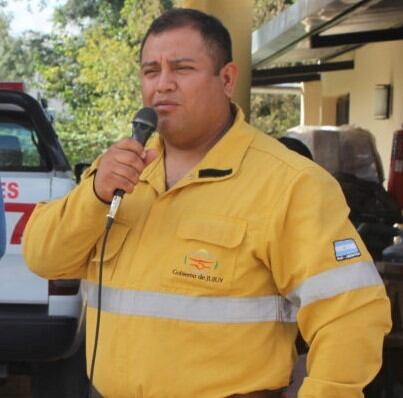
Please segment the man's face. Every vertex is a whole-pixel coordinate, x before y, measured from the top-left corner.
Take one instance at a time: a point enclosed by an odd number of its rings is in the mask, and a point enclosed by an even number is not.
[[[189,27],[170,30],[156,35],[150,35],[146,41],[143,49],[141,65],[141,85],[144,105],[154,107],[159,116],[158,131],[169,141],[176,145],[187,147],[201,143],[212,135],[219,129],[223,118],[226,119],[228,114],[228,101],[233,89],[236,71],[232,66],[229,74],[227,70],[228,66],[224,66],[219,73],[215,73],[215,64],[199,32]]]

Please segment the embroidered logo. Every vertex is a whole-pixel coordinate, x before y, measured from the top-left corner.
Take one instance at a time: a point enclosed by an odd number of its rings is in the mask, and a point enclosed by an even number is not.
[[[218,275],[215,271],[219,270],[219,264],[215,256],[204,249],[200,249],[195,252],[193,252],[185,256],[183,263],[184,268],[180,267],[172,270],[172,274],[176,277],[191,279],[197,280],[206,283],[220,284],[224,282],[224,276]]]
[[[339,261],[351,258],[360,256],[361,254],[357,245],[353,239],[344,239],[346,240],[333,241],[336,259],[337,260]]]
[[[190,254],[184,258],[184,264],[195,268],[200,271],[205,271],[213,269],[217,269],[219,265],[215,257],[208,252],[208,251],[204,249],[200,249],[195,252]]]

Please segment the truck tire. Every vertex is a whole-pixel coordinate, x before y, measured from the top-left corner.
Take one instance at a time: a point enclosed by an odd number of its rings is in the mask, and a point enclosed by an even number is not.
[[[75,354],[68,358],[56,361],[37,363],[33,364],[31,391],[32,389],[32,398],[86,398],[88,394],[88,387],[89,383],[86,370],[85,347],[84,342]]]

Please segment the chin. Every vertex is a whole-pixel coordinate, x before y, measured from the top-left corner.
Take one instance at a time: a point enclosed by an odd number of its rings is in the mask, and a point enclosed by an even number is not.
[[[158,131],[160,134],[169,136],[177,134],[178,128],[178,127],[173,121],[168,119],[168,118],[161,117],[159,120],[158,125]]]
[[[158,132],[163,136],[170,136],[174,134],[175,134],[175,128],[169,123],[165,123],[161,122],[163,123],[158,123]]]

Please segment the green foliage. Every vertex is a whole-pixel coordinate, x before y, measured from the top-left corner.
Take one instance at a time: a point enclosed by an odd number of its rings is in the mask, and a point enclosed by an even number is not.
[[[29,50],[29,45],[31,41],[31,38],[27,37],[28,40],[17,39],[12,37],[9,33],[9,19],[5,14],[0,11],[0,35],[1,39],[0,44],[0,80],[6,81],[19,80],[25,76],[31,77],[34,72],[32,62],[28,62],[33,59]]]
[[[300,99],[298,95],[276,94],[252,94],[251,99],[251,105],[253,112],[253,125],[257,127],[268,134],[279,137],[285,134],[286,130],[299,124],[299,115]]]
[[[138,75],[139,70],[138,61],[140,43],[146,29],[154,18],[173,5],[172,1],[163,0],[89,1],[69,0],[66,5],[58,9],[56,19],[63,28],[73,25],[81,30],[81,35],[74,36],[66,33],[60,33],[51,37],[49,46],[54,49],[53,59],[43,62],[40,71],[44,78],[46,91],[49,96],[58,96],[67,106],[67,114],[63,117],[58,117],[56,126],[69,158],[73,163],[92,160],[113,142],[131,133],[130,122],[136,110],[142,107]]]
[[[101,23],[103,22],[110,25],[119,24],[120,19],[120,12],[124,5],[124,0],[111,0],[107,1],[103,0],[68,0],[64,5],[57,8],[54,15],[55,22],[64,27],[70,24],[74,24],[82,28],[83,28],[87,25],[94,23]]]
[[[53,18],[57,27],[51,35],[42,35],[30,32],[16,39],[10,36],[7,17],[0,12],[0,79],[15,79],[40,83],[42,89],[47,97],[60,99],[64,105],[64,111],[56,114],[56,127],[71,162],[91,161],[109,145],[124,136],[130,135],[130,122],[134,112],[141,107],[140,89],[138,75],[138,64],[140,44],[146,30],[153,19],[164,11],[175,5],[180,5],[180,1],[170,0],[67,0],[65,4],[57,8]],[[252,95],[252,122],[270,134],[282,134],[287,127],[298,123],[298,102],[295,97],[262,96]],[[258,26],[290,4],[293,0],[255,0],[255,12],[254,25]],[[0,0],[1,5],[6,0]]]

